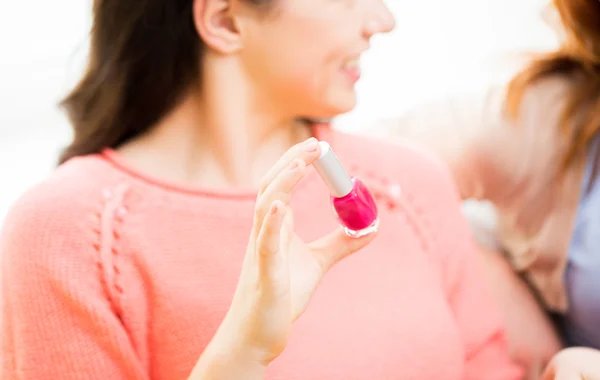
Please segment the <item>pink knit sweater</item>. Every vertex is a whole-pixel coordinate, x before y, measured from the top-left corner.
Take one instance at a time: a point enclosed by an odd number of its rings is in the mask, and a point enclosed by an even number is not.
[[[250,192],[218,191],[188,188],[159,181],[136,171],[110,150],[102,154],[73,159],[58,169],[51,177],[21,197],[9,214],[0,237],[0,253],[2,261],[1,326],[2,379],[50,380],[185,379],[220,324],[231,301],[251,227],[255,194]],[[467,226],[460,214],[458,196],[446,169],[430,157],[407,147],[393,146],[324,130],[319,137],[329,141],[346,166],[374,188],[380,207],[381,230],[374,243],[342,262],[327,274],[306,311],[294,326],[289,346],[268,370],[267,379],[338,380],[392,379],[447,380],[517,379],[520,371],[509,363],[499,317],[483,283]],[[310,240],[336,227],[326,189],[314,171],[300,184],[293,200],[298,235]]]

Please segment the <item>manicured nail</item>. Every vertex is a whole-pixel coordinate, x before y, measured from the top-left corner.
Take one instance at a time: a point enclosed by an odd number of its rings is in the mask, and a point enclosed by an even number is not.
[[[271,215],[273,215],[277,213],[278,209],[278,207],[277,202],[274,202],[271,207],[270,212]]]
[[[315,139],[312,140],[306,143],[304,147],[305,151],[309,152],[313,152],[317,150],[318,146],[318,141]]]
[[[298,168],[299,166],[299,160],[294,160],[289,167],[289,170],[293,170],[292,171]]]

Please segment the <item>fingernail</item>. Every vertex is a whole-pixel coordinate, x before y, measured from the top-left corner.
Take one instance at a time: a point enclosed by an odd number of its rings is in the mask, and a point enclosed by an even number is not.
[[[289,170],[294,170],[298,168],[299,164],[299,160],[294,160],[289,167]]]
[[[272,215],[276,214],[278,210],[278,206],[276,202],[274,202],[271,207],[270,212],[271,216]]]
[[[313,152],[317,150],[318,146],[318,141],[315,139],[311,141],[306,143],[306,144],[304,147],[305,151],[309,152]]]

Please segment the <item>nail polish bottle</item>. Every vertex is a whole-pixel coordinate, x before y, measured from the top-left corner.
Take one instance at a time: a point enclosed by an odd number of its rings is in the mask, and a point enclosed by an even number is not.
[[[350,177],[333,151],[327,142],[319,141],[321,155],[313,165],[329,189],[334,212],[344,229],[347,235],[358,238],[377,231],[379,223],[377,206],[372,196],[365,185],[358,179],[354,177]]]

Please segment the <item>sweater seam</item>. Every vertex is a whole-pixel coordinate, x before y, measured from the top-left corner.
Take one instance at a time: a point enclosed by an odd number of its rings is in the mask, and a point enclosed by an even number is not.
[[[109,187],[102,189],[102,200],[99,207],[96,212],[96,219],[98,224],[94,230],[96,237],[96,241],[94,247],[97,257],[97,265],[100,273],[100,277],[108,299],[116,315],[121,316],[122,312],[122,307],[121,300],[123,292],[123,287],[121,282],[120,259],[120,243],[122,234],[123,218],[126,212],[123,201],[129,187],[125,184],[121,184],[110,188]]]

